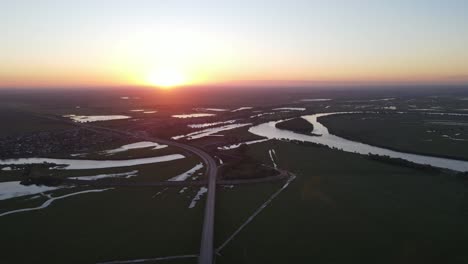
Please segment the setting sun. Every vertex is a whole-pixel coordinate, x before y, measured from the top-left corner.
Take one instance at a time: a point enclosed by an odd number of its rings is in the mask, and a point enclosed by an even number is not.
[[[187,83],[187,79],[185,75],[180,71],[171,68],[167,68],[167,69],[155,71],[150,73],[148,77],[148,83],[153,86],[157,86],[158,87],[167,89],[186,84]]]

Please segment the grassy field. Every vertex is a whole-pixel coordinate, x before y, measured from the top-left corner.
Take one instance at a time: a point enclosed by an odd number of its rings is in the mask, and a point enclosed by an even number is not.
[[[297,178],[220,252],[216,263],[329,263],[358,262],[367,263],[466,263],[468,256],[465,250],[468,246],[467,209],[468,205],[466,180],[446,174],[430,174],[380,163],[361,156],[328,149],[274,141],[249,146],[249,155],[267,165],[272,165],[267,150],[275,149],[280,167],[295,173]],[[181,195],[178,188],[169,189],[154,197],[162,188],[121,188],[100,193],[83,194],[57,201],[45,210],[24,213],[0,218],[0,224],[3,230],[1,239],[2,259],[5,263],[31,263],[38,259],[47,259],[49,263],[93,263],[107,260],[144,258],[197,253],[203,216],[203,198],[193,210],[186,207],[199,188],[191,188]],[[284,181],[246,186],[218,187],[215,235],[215,244],[219,246],[260,206],[276,191],[281,188]],[[195,259],[172,261],[167,263],[196,263]],[[61,190],[58,196],[72,191]],[[39,200],[30,203],[40,204]]]
[[[468,117],[447,116],[420,114],[392,114],[366,114],[336,115],[324,117],[319,119],[329,130],[333,134],[357,141],[401,151],[468,160]]]
[[[2,251],[0,263],[33,263],[40,259],[49,263],[95,263],[99,261],[160,257],[185,254],[193,254],[198,252],[204,200],[199,201],[194,208],[187,208],[200,188],[190,187],[180,194],[181,188],[145,187],[117,188],[103,192],[82,194],[55,201],[52,205],[42,210],[19,213],[0,217],[0,225],[2,229],[0,244]],[[86,170],[50,170],[51,175],[61,177],[89,176],[138,170],[138,176],[124,180],[131,182],[151,182],[162,181],[187,171],[201,161],[196,157],[185,153],[187,158],[180,160],[128,167]],[[0,200],[0,213],[23,208],[37,207],[48,199],[44,196],[34,199],[28,199],[36,195]],[[106,159],[125,159],[164,155],[177,152],[175,148],[157,150],[142,149],[123,152]],[[82,187],[75,187],[49,192],[54,198],[87,189]],[[2,181],[20,180],[21,171],[2,171]],[[88,157],[100,159],[106,158],[95,153],[91,153]],[[189,263],[194,260],[177,260],[170,263]]]
[[[374,162],[362,156],[328,149],[277,142],[273,145],[264,143],[251,146],[251,155],[269,163],[267,151],[273,147],[276,151],[280,167],[292,171],[297,175],[297,179],[227,246],[217,258],[217,263],[466,263],[468,259],[468,225],[468,204],[466,179],[444,174],[429,174],[410,169]],[[273,191],[271,186],[261,185],[254,188],[236,188],[235,193],[220,193],[218,203],[225,208],[218,220],[219,226],[226,215],[237,215],[239,211],[253,211],[253,204],[259,204],[259,200],[248,201],[252,197],[264,196]]]
[[[1,217],[2,234],[0,242],[2,253],[0,258],[3,263],[35,263],[39,262],[54,263],[95,263],[99,261],[134,259],[198,253],[203,211],[203,201],[191,210],[187,208],[196,189],[190,190],[183,194],[179,194],[177,189],[170,189],[157,196],[153,196],[162,188],[120,188],[99,193],[82,194],[57,201],[44,210],[23,213]]]
[[[277,166],[295,174],[297,178],[253,219],[216,257],[216,262],[221,264],[262,263],[468,263],[468,187],[467,180],[458,176],[436,172],[428,172],[386,164],[359,155],[308,145],[271,140],[248,146],[247,155],[261,164],[273,166],[268,150],[275,149]],[[188,208],[199,187],[180,188],[140,187],[136,188],[117,188],[98,193],[81,194],[56,201],[46,209],[0,217],[0,263],[93,263],[104,261],[149,258],[198,253],[203,216],[204,203],[206,196],[202,196],[194,208]],[[194,130],[187,128],[187,124],[239,119],[241,123],[256,123],[287,118],[323,111],[355,111],[366,109],[376,110],[395,105],[399,108],[414,103],[403,100],[373,102],[369,108],[361,108],[369,102],[352,102],[347,99],[327,102],[298,102],[303,96],[280,97],[285,107],[296,101],[298,105],[307,107],[307,111],[279,113],[252,118],[253,112],[219,113],[212,119],[177,120],[169,116],[174,113],[192,112],[192,105],[168,107],[143,99],[122,100],[119,94],[112,97],[115,102],[107,102],[101,106],[102,100],[84,104],[91,96],[73,103],[51,104],[44,111],[50,114],[127,114],[140,119],[136,121],[125,120],[96,123],[107,127],[168,137]],[[452,140],[442,135],[468,139],[464,125],[454,124],[466,122],[466,118],[414,114],[410,115],[381,114],[331,116],[321,120],[334,133],[368,143],[385,146],[405,151],[468,158],[468,142]],[[219,246],[278,190],[284,186],[285,181],[247,185],[217,187],[215,231],[215,246]],[[147,149],[132,150],[107,157],[96,152],[120,147],[121,141],[96,141],[84,159],[127,159],[179,153],[188,156],[181,160],[122,168],[91,170],[52,171],[54,176],[71,177],[124,172],[139,170],[139,176],[127,180],[145,182],[165,180],[188,170],[200,162],[198,158],[171,147],[154,151]],[[207,137],[189,142],[229,161],[229,155],[238,156],[235,151],[214,151],[218,146],[259,139],[244,127],[218,133],[223,137]],[[62,129],[63,123],[56,123],[17,114],[9,116],[5,115],[6,121],[12,123],[12,130],[3,130],[4,135]],[[30,200],[25,197],[0,201],[0,213],[11,210],[38,206],[47,200],[45,196]],[[0,181],[19,180],[20,171],[0,171]],[[87,189],[79,187],[51,192],[56,197]],[[128,112],[132,109],[155,109],[160,112],[151,116],[136,112]],[[434,105],[434,99],[417,102],[419,108],[427,108]],[[163,263],[197,263],[196,259],[160,262]],[[266,113],[278,105],[254,108]],[[65,158],[64,153],[55,153],[59,157]],[[462,108],[461,103],[452,107]]]

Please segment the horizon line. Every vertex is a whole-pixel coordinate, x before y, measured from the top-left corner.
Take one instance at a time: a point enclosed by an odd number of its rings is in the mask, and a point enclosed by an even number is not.
[[[321,88],[334,88],[357,87],[374,87],[378,86],[383,87],[414,87],[427,86],[429,87],[440,86],[461,87],[468,86],[468,80],[434,81],[423,81],[419,80],[411,81],[363,81],[359,80],[353,81],[331,81],[325,80],[321,81],[313,80],[241,80],[237,81],[231,81],[215,83],[197,84],[191,84],[174,86],[174,90],[196,88],[239,88],[279,88],[283,89],[288,88],[308,88],[312,89]],[[0,89],[88,89],[111,89],[122,88],[157,89],[162,89],[164,88],[152,85],[134,84],[52,84],[48,85],[42,84],[40,85],[0,85]]]

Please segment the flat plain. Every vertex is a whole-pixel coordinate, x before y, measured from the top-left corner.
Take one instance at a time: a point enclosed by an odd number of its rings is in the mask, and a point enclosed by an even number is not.
[[[58,102],[60,96],[53,93],[38,103],[34,97],[10,94],[0,98],[0,115],[9,128],[0,131],[0,189],[1,263],[98,263],[139,260],[153,264],[157,258],[166,258],[163,263],[197,263],[206,195],[203,189],[206,166],[199,157],[179,147],[158,145],[157,138],[181,142],[204,150],[216,160],[221,172],[218,180],[227,182],[217,186],[215,225],[216,263],[342,263],[346,262],[377,263],[466,263],[468,243],[468,189],[466,173],[449,168],[426,169],[398,161],[376,160],[367,155],[348,152],[318,144],[285,138],[265,137],[252,132],[252,127],[289,120],[274,129],[322,137],[301,117],[322,113],[347,113],[325,116],[318,119],[332,134],[350,141],[402,152],[461,160],[468,160],[468,101],[463,93],[453,94],[424,93],[408,95],[396,92],[343,95],[339,93],[320,94],[292,93],[286,96],[272,93],[261,100],[252,93],[204,96],[203,101],[170,98],[152,97],[130,91],[117,93],[103,92],[91,95],[82,92]],[[120,161],[122,165],[105,168],[66,169],[75,161]],[[128,116],[128,119],[77,123],[68,116]],[[60,164],[12,164],[8,159],[55,158]],[[182,154],[180,159],[144,164],[143,159]],[[288,172],[287,179],[264,174],[275,169]],[[186,119],[173,116],[195,114],[209,114]],[[19,183],[28,179],[41,182],[27,186]],[[238,172],[242,184],[229,182]],[[173,181],[181,185],[155,186]],[[16,193],[4,186],[16,186]],[[50,186],[49,179],[60,182]],[[81,182],[69,182],[81,178]]]

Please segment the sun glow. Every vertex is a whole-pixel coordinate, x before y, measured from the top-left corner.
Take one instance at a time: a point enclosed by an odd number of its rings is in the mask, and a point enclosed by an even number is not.
[[[187,84],[188,81],[186,76],[182,71],[172,68],[164,68],[166,69],[157,70],[152,72],[148,75],[147,80],[148,84],[165,89],[168,89]]]

